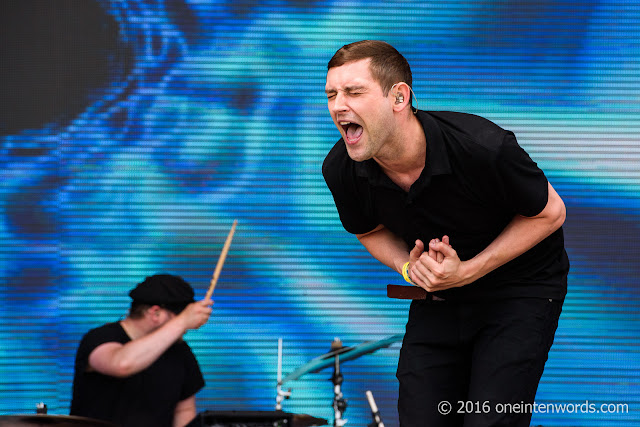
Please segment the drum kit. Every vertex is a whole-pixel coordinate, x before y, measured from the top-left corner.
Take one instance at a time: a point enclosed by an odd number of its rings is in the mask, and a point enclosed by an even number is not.
[[[331,344],[330,351],[309,361],[282,378],[282,338],[278,343],[278,364],[275,411],[262,411],[246,412],[226,411],[220,412],[206,411],[198,415],[188,426],[231,425],[256,425],[261,422],[271,426],[306,427],[326,425],[326,420],[303,414],[290,414],[282,411],[282,402],[292,396],[291,388],[287,391],[282,390],[283,385],[298,379],[307,373],[316,373],[328,367],[333,366],[332,380],[334,391],[332,406],[334,413],[333,427],[343,427],[348,421],[342,417],[348,405],[341,389],[344,379],[340,364],[387,347],[403,338],[403,334],[397,334],[378,341],[368,341],[352,347],[343,346],[341,340],[336,337]],[[0,427],[33,427],[44,426],[67,427],[117,427],[108,422],[83,417],[67,415],[48,415],[44,404],[39,404],[35,415],[0,415]],[[205,299],[210,298],[214,290],[232,240],[237,224],[235,220],[227,237],[208,289]],[[371,409],[373,421],[368,427],[385,427],[370,390],[365,393]]]
[[[51,426],[56,427],[117,427],[113,424],[107,422],[84,417],[64,415],[33,414],[35,415],[10,415],[0,416],[0,427],[47,427]]]
[[[309,361],[282,378],[282,338],[278,342],[278,363],[275,410],[282,410],[282,402],[291,397],[291,389],[285,391],[281,388],[285,384],[298,379],[307,373],[316,373],[328,367],[333,367],[333,373],[331,377],[334,391],[332,406],[334,413],[333,427],[343,427],[347,421],[343,416],[347,406],[347,402],[342,393],[342,386],[344,379],[341,368],[341,363],[372,353],[379,349],[387,347],[403,338],[403,334],[397,334],[378,341],[368,341],[352,347],[345,347],[339,338],[335,338],[331,345],[330,351]],[[372,412],[373,422],[370,426],[377,427],[384,427],[376,404],[370,391],[366,391],[366,396]]]
[[[310,416],[305,414],[290,414],[282,411],[282,402],[292,396],[292,390],[283,391],[282,386],[290,383],[309,373],[316,373],[328,367],[333,367],[332,381],[334,390],[332,405],[334,413],[333,427],[342,427],[348,421],[342,417],[347,407],[347,402],[343,395],[341,388],[344,380],[341,364],[386,347],[402,339],[403,335],[397,334],[378,341],[368,341],[352,347],[343,346],[341,341],[337,337],[331,344],[330,351],[309,361],[282,378],[282,338],[278,342],[278,376],[275,411],[251,412],[236,412],[232,411],[220,412],[207,411],[199,415],[198,419],[194,420],[193,425],[259,425],[258,422],[265,422],[265,425],[281,425],[291,427],[306,427],[327,425],[327,420]],[[46,414],[46,405],[43,410],[38,409],[37,413],[32,415],[8,415],[0,416],[0,427],[42,427],[46,426],[61,427],[117,427],[111,423],[84,417],[65,415],[54,415]],[[381,417],[371,392],[367,390],[366,396],[371,409],[373,420],[369,427],[384,427]],[[241,418],[242,422],[238,423]]]

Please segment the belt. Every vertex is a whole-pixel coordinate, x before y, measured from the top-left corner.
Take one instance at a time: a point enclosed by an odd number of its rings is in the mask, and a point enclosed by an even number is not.
[[[394,285],[390,284],[387,287],[387,296],[390,298],[401,299],[422,300],[441,301],[445,300],[433,294],[428,292],[422,288],[417,286]]]

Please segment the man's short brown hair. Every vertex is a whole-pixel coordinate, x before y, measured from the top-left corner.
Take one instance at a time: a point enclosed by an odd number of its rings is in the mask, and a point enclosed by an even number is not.
[[[153,305],[138,302],[134,301],[132,301],[129,311],[128,317],[137,320],[143,318],[144,316],[145,311],[149,309]]]
[[[372,40],[364,40],[345,45],[337,51],[328,63],[328,69],[341,66],[351,62],[367,59],[371,59],[370,66],[370,71],[372,76],[380,85],[385,96],[387,95],[391,87],[396,83],[401,81],[407,83],[411,88],[412,84],[412,76],[410,67],[408,61],[392,46],[384,41]]]

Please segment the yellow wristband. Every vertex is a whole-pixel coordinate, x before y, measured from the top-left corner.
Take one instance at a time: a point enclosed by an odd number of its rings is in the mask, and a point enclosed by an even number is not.
[[[412,284],[412,285],[416,285],[411,279],[409,275],[409,270],[408,272],[410,262],[407,262],[403,265],[402,270],[402,274],[405,281]]]

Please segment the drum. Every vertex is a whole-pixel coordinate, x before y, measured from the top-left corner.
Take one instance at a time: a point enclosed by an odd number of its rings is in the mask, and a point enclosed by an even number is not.
[[[230,426],[273,427],[306,427],[327,425],[327,420],[313,417],[303,414],[294,414],[281,411],[204,411],[197,415],[196,418],[186,427],[223,427]]]
[[[93,419],[84,417],[64,415],[35,414],[37,415],[10,415],[0,416],[0,427],[46,427],[50,426],[61,427],[116,427],[115,425],[108,422]]]

